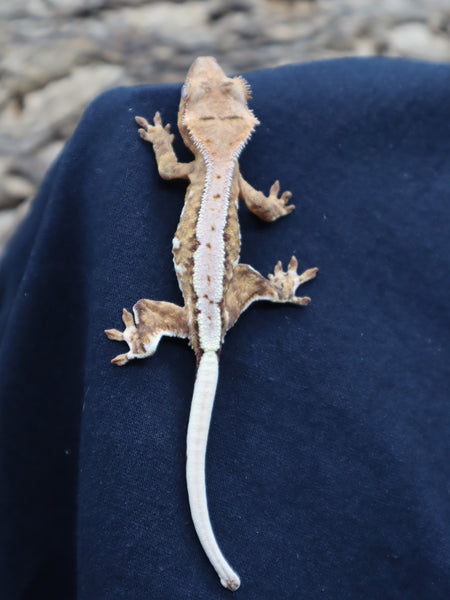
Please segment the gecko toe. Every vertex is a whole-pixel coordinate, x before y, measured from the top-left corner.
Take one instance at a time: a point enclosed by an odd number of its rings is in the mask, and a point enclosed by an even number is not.
[[[108,338],[115,341],[123,341],[124,337],[123,332],[120,331],[116,329],[109,329],[104,331]]]
[[[119,354],[121,355],[117,355],[113,360],[112,358],[111,363],[117,366],[122,366],[126,364],[129,360],[129,358],[127,354]]]

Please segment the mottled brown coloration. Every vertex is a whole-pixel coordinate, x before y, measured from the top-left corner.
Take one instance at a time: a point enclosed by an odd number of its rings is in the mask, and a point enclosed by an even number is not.
[[[146,299],[141,299],[133,306],[134,320],[131,313],[124,308],[122,318],[127,330],[123,333],[115,329],[105,330],[106,335],[111,339],[118,341],[127,341],[133,354],[137,357],[144,355],[148,356],[155,351],[160,338],[164,335],[174,335],[187,338],[189,334],[188,321],[185,308],[177,306],[167,302],[154,301]],[[117,356],[112,360],[113,364],[121,366],[128,361],[127,353]],[[149,346],[153,349],[151,353],[146,350]]]
[[[223,585],[234,591],[241,581],[220,552],[209,521],[204,480],[204,463],[210,415],[217,379],[217,360],[225,334],[249,305],[258,300],[305,305],[311,300],[295,296],[297,286],[315,277],[317,268],[309,269],[300,275],[297,271],[297,259],[293,256],[284,272],[280,261],[267,279],[249,265],[239,264],[241,239],[238,215],[238,198],[242,198],[253,213],[265,221],[272,221],[293,211],[294,206],[287,204],[292,194],[286,190],[279,198],[279,181],[274,182],[267,197],[246,182],[240,172],[237,159],[258,121],[246,104],[250,96],[250,88],[242,77],[227,78],[213,57],[198,58],[190,69],[182,91],[177,125],[186,145],[194,153],[194,161],[179,164],[173,150],[170,125],[163,126],[160,114],[156,113],[152,126],[143,117],[136,117],[141,137],[153,145],[159,172],[164,179],[184,178],[189,181],[183,210],[173,242],[173,257],[177,278],[184,300],[184,307],[164,302],[141,300],[134,306],[134,317],[124,309],[125,332],[112,329],[106,332],[110,339],[128,342],[129,353],[117,356],[112,362],[120,366],[134,358],[141,358],[153,354],[162,335],[176,336],[188,339],[197,356],[198,370],[188,431],[188,459],[187,476],[192,516],[201,542]]]

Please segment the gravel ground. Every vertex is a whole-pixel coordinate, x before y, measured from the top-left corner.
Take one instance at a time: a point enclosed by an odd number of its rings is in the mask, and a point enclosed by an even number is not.
[[[102,91],[120,85],[182,81],[191,62],[197,55],[215,55],[227,72],[242,72],[289,63],[347,56],[366,56],[381,55],[450,62],[450,3],[446,0],[187,0],[163,2],[135,0],[0,0],[0,173],[0,250],[19,222],[45,173],[74,129],[86,105]]]

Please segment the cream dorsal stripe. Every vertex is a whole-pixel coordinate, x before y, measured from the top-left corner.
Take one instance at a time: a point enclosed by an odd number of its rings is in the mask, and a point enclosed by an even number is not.
[[[220,304],[223,300],[224,292],[223,285],[226,253],[224,236],[229,206],[229,197],[231,180],[235,164],[234,157],[227,162],[216,164],[208,159],[206,180],[197,223],[196,234],[199,245],[194,255],[194,289],[197,295],[198,321],[199,328],[200,346],[204,351],[216,351],[220,348],[222,327]]]
[[[188,425],[186,475],[191,516],[201,545],[224,586],[233,592],[240,586],[240,579],[223,555],[214,534],[209,514],[206,491],[205,468],[207,441],[218,377],[218,356],[226,333],[248,306],[258,300],[306,306],[310,298],[296,296],[297,286],[315,277],[316,267],[297,274],[297,259],[292,257],[285,271],[280,260],[267,279],[248,265],[239,263],[240,239],[237,204],[240,196],[253,214],[266,221],[273,221],[292,212],[294,206],[288,203],[292,194],[286,191],[279,195],[280,187],[277,180],[271,187],[268,196],[250,186],[241,174],[236,160],[258,122],[248,106],[251,89],[242,77],[228,78],[213,57],[200,57],[193,62],[182,89],[178,118],[178,126],[184,142],[194,155],[194,160],[188,163],[179,163],[172,147],[174,137],[168,124],[164,126],[160,114],[156,113],[151,125],[143,117],[136,117],[141,137],[153,145],[159,172],[164,179],[182,178],[189,181],[185,202],[172,246],[175,270],[184,301],[184,306],[142,298],[133,306],[133,314],[123,309],[124,332],[113,328],[105,332],[110,339],[128,343],[129,351],[115,357],[112,362],[119,367],[136,358],[144,358],[154,353],[162,336],[176,336],[188,340],[197,357],[197,373]]]

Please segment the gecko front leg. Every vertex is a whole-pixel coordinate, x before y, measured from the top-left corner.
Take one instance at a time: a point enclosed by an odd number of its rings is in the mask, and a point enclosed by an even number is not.
[[[245,202],[250,211],[263,220],[268,222],[273,221],[282,216],[290,214],[296,207],[292,204],[288,203],[293,194],[289,191],[285,191],[278,197],[280,186],[278,179],[272,186],[269,191],[269,196],[266,196],[261,192],[255,189],[239,174],[239,190],[240,196]]]
[[[107,337],[112,340],[128,342],[129,352],[116,356],[111,362],[119,366],[125,365],[129,360],[151,356],[156,350],[160,340],[164,336],[187,338],[189,333],[188,320],[185,308],[171,303],[141,299],[133,307],[134,318],[128,310],[124,309],[122,317],[126,329],[122,332],[116,329],[105,330]]]
[[[250,266],[245,264],[238,264],[234,271],[233,277],[225,297],[225,305],[226,325],[225,332],[232,327],[239,317],[253,302],[263,300],[280,303],[290,303],[302,306],[309,304],[310,298],[306,296],[302,297],[296,296],[296,291],[300,284],[315,278],[318,268],[310,268],[300,274],[297,273],[298,260],[293,256],[288,265],[287,271],[283,271],[281,261],[278,261],[273,274],[269,274],[267,280],[260,273]]]
[[[170,124],[166,124],[163,128],[160,112],[156,112],[154,119],[154,125],[150,125],[145,118],[138,116],[135,117],[136,122],[141,126],[139,133],[142,139],[152,143],[157,163],[159,173],[162,178],[167,180],[179,178],[186,179],[193,170],[194,161],[189,163],[179,163],[173,148],[174,135],[170,131]]]

